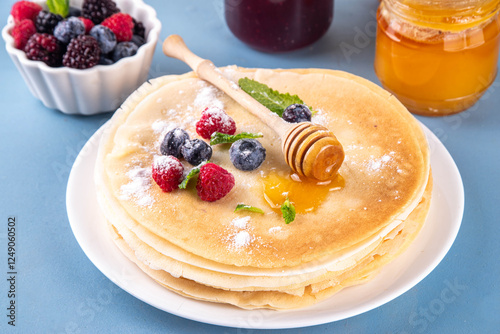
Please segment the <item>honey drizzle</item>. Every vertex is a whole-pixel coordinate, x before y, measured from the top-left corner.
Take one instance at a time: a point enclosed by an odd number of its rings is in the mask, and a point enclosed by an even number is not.
[[[263,195],[266,201],[274,212],[281,214],[280,208],[287,196],[294,206],[297,214],[309,213],[315,211],[323,202],[330,192],[342,189],[345,185],[345,179],[339,174],[333,179],[328,181],[322,182],[305,178],[291,172],[287,173],[279,173],[275,171],[271,171],[270,173],[262,178],[263,188]]]

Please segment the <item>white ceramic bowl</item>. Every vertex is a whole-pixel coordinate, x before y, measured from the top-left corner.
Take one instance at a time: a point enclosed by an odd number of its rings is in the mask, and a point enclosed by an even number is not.
[[[33,95],[44,103],[46,107],[56,109],[68,114],[76,114],[89,115],[116,110],[127,97],[139,86],[146,81],[161,28],[161,24],[156,15],[156,11],[141,0],[114,0],[121,11],[129,14],[138,21],[143,22],[146,32],[147,39],[145,44],[140,47],[136,55],[122,59],[112,65],[98,65],[92,68],[83,70],[64,67],[52,68],[40,61],[32,61],[27,58],[24,51],[16,49],[10,32],[14,25],[13,17],[9,16],[7,25],[2,29],[2,36],[5,41],[7,51],[20,72]],[[83,0],[69,0],[72,6],[80,8]],[[34,1],[45,7],[45,1]]]

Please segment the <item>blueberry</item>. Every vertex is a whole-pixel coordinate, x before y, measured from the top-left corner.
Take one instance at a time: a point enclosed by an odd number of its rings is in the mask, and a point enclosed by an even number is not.
[[[129,42],[122,42],[117,44],[113,52],[113,60],[116,62],[121,59],[127,57],[135,55],[138,49],[138,47],[135,43]]]
[[[237,169],[245,171],[249,171],[257,169],[263,162],[266,157],[266,151],[264,147],[260,143],[260,142],[254,139],[241,139],[233,143],[229,151],[230,160]]]
[[[285,109],[282,115],[283,120],[287,122],[291,123],[310,122],[311,120],[312,113],[311,112],[307,106],[302,104],[292,104]]]
[[[82,16],[81,14],[81,10],[78,8],[74,7],[70,7],[69,10],[68,17],[78,17]]]
[[[161,144],[160,148],[161,154],[166,155],[171,155],[177,158],[182,158],[181,151],[181,147],[190,139],[188,133],[184,130],[180,128],[175,128],[167,133],[164,138],[163,142]]]
[[[99,61],[99,65],[110,65],[114,64],[114,62],[110,57],[110,56],[105,54],[101,54],[100,57]]]
[[[202,162],[210,159],[212,155],[212,149],[207,143],[202,140],[198,139],[191,140],[187,140],[181,148],[181,153],[185,160],[194,166],[198,165]]]
[[[67,44],[74,38],[80,35],[85,34],[85,27],[83,22],[79,19],[75,17],[71,17],[66,20],[59,22],[54,29],[53,33],[56,38],[62,43]]]
[[[138,35],[133,35],[131,41],[139,47],[143,45],[144,43],[145,45],[145,39],[142,37]]]
[[[108,27],[100,25],[96,25],[90,30],[89,34],[96,39],[99,44],[102,53],[106,54],[112,52],[116,45],[117,45],[117,41],[116,36]]]

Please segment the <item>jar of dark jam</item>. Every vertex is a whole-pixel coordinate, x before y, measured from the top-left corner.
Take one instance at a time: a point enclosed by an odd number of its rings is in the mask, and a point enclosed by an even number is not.
[[[229,28],[236,37],[251,47],[263,52],[282,52],[295,50],[312,44],[325,34],[333,19],[333,0],[225,0],[225,17]]]

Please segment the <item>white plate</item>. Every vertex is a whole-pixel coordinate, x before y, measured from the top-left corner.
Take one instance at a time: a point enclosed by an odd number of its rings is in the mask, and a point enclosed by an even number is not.
[[[459,172],[452,158],[443,145],[433,133],[424,126],[431,150],[431,162],[434,180],[434,185],[429,216],[419,235],[406,252],[382,269],[381,273],[368,283],[344,289],[330,298],[313,306],[303,309],[288,311],[254,310],[248,311],[227,305],[198,301],[180,296],[162,287],[144,273],[121,253],[110,238],[107,227],[96,200],[93,174],[99,140],[102,134],[102,128],[96,132],[83,148],[76,160],[70,174],[67,189],[67,211],[72,230],[81,247],[88,257],[104,275],[126,291],[143,301],[157,308],[182,317],[206,323],[226,326],[246,328],[290,328],[317,325],[351,317],[373,309],[399,296],[414,286],[431,272],[444,257],[454,241],[459,229],[462,218],[464,205],[464,194],[462,182]]]

